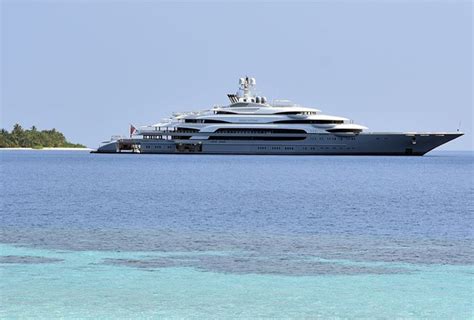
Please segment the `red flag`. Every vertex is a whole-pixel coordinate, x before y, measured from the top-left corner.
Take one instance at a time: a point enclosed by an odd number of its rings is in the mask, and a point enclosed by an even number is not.
[[[131,123],[130,126],[130,136],[131,138],[134,133],[135,133],[136,129]]]

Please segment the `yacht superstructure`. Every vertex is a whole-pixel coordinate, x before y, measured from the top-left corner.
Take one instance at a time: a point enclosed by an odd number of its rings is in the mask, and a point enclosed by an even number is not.
[[[291,103],[287,100],[277,100],[270,103],[265,96],[255,94],[256,79],[246,77],[239,80],[240,90],[235,94],[227,94],[231,104],[225,106],[217,105],[207,110],[192,112],[174,113],[171,117],[153,125],[131,128],[130,138],[115,138],[105,143],[95,153],[118,153],[123,152],[146,153],[227,154],[281,154],[304,155],[421,155],[463,134],[459,132],[451,132],[419,133],[415,132],[395,133],[387,133],[367,132],[367,127],[354,123],[347,118],[323,114],[320,110]]]

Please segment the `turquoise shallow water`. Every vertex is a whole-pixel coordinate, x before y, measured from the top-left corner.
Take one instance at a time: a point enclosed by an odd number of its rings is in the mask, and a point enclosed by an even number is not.
[[[293,277],[289,276],[248,274],[240,275],[198,271],[192,268],[180,267],[142,269],[103,264],[104,260],[121,258],[130,259],[154,256],[165,256],[178,253],[83,251],[64,251],[23,248],[4,245],[0,249],[4,256],[58,258],[61,262],[25,263],[7,263],[2,266],[2,318],[48,318],[52,316],[82,318],[149,318],[158,317],[181,318],[256,318],[260,317],[329,318],[391,318],[468,319],[473,317],[472,303],[473,293],[472,277],[474,268],[470,266],[460,266],[389,264],[389,267],[402,267],[408,273],[379,275],[330,275]],[[343,264],[361,264],[349,261],[336,261]],[[210,252],[215,255],[230,254],[221,252]],[[197,255],[209,253],[198,251]]]
[[[92,155],[84,152],[0,151],[1,163],[0,318],[65,318],[114,319],[118,318],[237,319],[271,318],[374,319],[474,319],[474,248],[473,244],[474,164],[472,153],[436,153],[423,157],[321,157],[129,156]]]

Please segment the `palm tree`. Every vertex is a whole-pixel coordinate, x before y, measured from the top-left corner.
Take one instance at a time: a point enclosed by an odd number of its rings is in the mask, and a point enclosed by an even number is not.
[[[19,134],[23,132],[23,129],[20,124],[16,123],[13,128],[12,133],[13,134]]]

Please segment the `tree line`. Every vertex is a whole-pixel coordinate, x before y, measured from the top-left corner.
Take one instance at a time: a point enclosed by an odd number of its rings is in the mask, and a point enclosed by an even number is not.
[[[29,129],[23,129],[20,124],[15,124],[11,132],[1,128],[0,135],[0,148],[12,148],[19,147],[30,148],[57,147],[80,148],[84,148],[85,146],[81,144],[76,144],[68,142],[63,134],[55,129],[39,131],[34,125]]]

